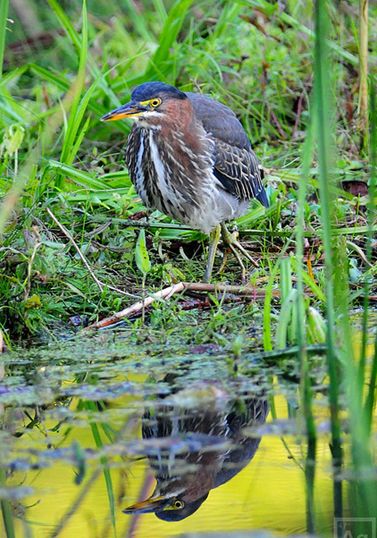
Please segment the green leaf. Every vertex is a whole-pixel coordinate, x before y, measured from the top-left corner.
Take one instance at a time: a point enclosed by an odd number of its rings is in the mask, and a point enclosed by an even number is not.
[[[135,258],[136,264],[141,273],[145,276],[146,274],[150,272],[151,268],[151,264],[148,253],[146,245],[145,233],[145,229],[143,227],[139,233],[138,239],[136,243],[135,252]]]

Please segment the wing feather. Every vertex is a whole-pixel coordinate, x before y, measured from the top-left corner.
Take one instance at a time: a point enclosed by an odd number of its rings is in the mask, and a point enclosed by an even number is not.
[[[262,183],[263,173],[242,125],[230,108],[204,95],[187,92],[197,117],[202,123],[204,128],[213,139],[215,143],[215,156],[214,173],[224,189],[241,200],[248,200],[256,197],[264,206],[268,207],[269,203]]]
[[[263,205],[268,206],[268,200],[262,182],[262,171],[255,155],[251,148],[239,148],[230,145],[220,140],[215,140],[216,146],[216,152],[214,170],[214,174],[221,183],[224,189],[238,198],[242,200],[249,200],[256,197]]]

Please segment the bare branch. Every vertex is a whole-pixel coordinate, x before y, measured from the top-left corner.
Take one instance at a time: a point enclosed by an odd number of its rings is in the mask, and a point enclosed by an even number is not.
[[[217,284],[181,282],[163,289],[147,297],[143,300],[139,301],[119,312],[109,317],[90,325],[85,329],[100,329],[117,323],[123,319],[129,318],[136,315],[140,315],[142,311],[152,305],[155,301],[162,300],[167,300],[175,294],[183,292],[191,291],[213,293],[226,293],[248,297],[255,299],[265,298],[265,291],[258,290],[249,286],[240,286]],[[272,295],[279,297],[279,292],[275,290]]]

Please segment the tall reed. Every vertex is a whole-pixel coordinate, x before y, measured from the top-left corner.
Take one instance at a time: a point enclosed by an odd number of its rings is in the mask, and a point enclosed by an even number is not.
[[[318,150],[319,188],[321,208],[322,238],[325,257],[325,279],[327,330],[326,334],[327,350],[327,363],[329,379],[329,398],[331,421],[331,431],[334,474],[334,513],[336,517],[342,517],[342,499],[341,482],[336,478],[342,464],[342,453],[339,414],[339,388],[340,384],[337,358],[335,350],[335,313],[334,290],[334,243],[332,231],[334,202],[333,195],[335,181],[332,169],[332,153],[333,141],[331,135],[333,128],[331,117],[332,113],[329,68],[330,57],[327,43],[330,35],[328,4],[326,0],[316,0],[314,8],[315,26],[314,69],[314,98],[313,102],[314,114],[315,136]]]
[[[307,135],[302,154],[302,172],[298,195],[298,206],[296,222],[296,256],[297,268],[296,275],[297,287],[296,306],[297,310],[296,323],[297,329],[298,357],[300,361],[301,379],[300,387],[301,401],[308,442],[308,446],[305,464],[307,530],[310,534],[315,534],[315,519],[314,492],[316,447],[317,435],[312,405],[313,398],[309,372],[308,356],[306,351],[307,343],[304,286],[302,269],[304,260],[305,205],[310,167],[313,154],[313,121],[309,125]]]
[[[339,416],[340,406],[340,386],[345,401],[349,424],[352,462],[350,496],[349,506],[350,514],[356,518],[371,517],[377,505],[377,496],[376,480],[372,478],[373,474],[372,442],[363,400],[363,390],[366,380],[364,364],[361,371],[357,366],[353,350],[353,333],[351,329],[349,292],[348,287],[348,259],[343,239],[333,235],[335,198],[334,193],[336,182],[333,164],[335,160],[335,145],[331,133],[335,132],[332,120],[333,115],[332,96],[332,59],[329,53],[328,42],[330,35],[330,20],[329,5],[326,0],[317,0],[315,4],[314,103],[316,141],[318,150],[319,186],[325,260],[327,335],[327,362],[329,381],[329,398],[331,421],[331,443],[334,473],[334,516],[341,519],[343,515],[341,477],[340,473],[343,465],[342,442]],[[367,316],[368,305],[364,304],[366,310],[364,315]],[[364,323],[364,331],[367,331],[367,323]],[[337,531],[342,532],[341,526]]]

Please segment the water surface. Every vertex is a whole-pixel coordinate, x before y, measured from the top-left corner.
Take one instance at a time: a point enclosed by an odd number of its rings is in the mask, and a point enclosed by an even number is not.
[[[283,535],[307,532],[305,465],[307,447],[299,395],[297,358],[266,358],[245,347],[241,354],[224,345],[181,345],[179,341],[162,344],[137,341],[125,331],[107,332],[95,336],[81,336],[70,341],[4,355],[5,375],[0,388],[0,403],[3,415],[0,456],[7,475],[0,494],[11,501],[17,513],[17,536],[146,537],[182,536],[205,531],[235,533],[262,529]],[[331,535],[333,523],[332,480],[324,357],[320,351],[310,356],[315,387],[315,413],[319,436],[317,450],[315,492],[316,531],[322,535]],[[144,502],[154,496],[162,499]]]

